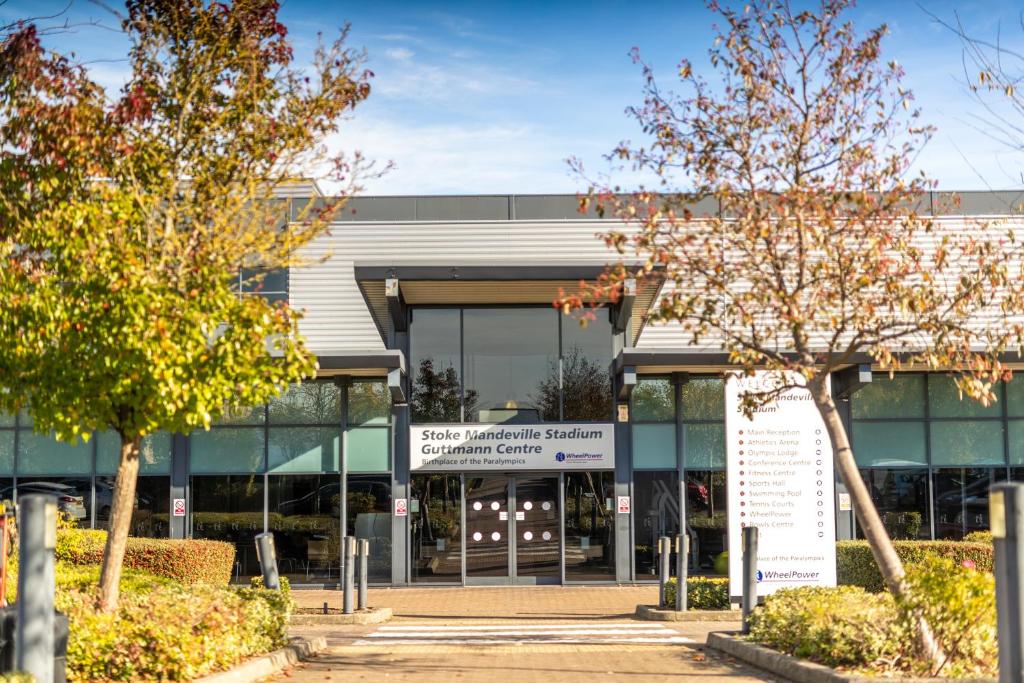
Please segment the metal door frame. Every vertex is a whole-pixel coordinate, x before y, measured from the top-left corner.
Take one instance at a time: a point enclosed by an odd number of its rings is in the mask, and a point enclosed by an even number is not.
[[[564,583],[565,571],[564,504],[564,478],[562,472],[540,472],[502,473],[461,473],[462,498],[461,502],[462,534],[462,581],[464,586],[525,585],[559,585]],[[467,572],[467,496],[466,477],[477,478],[504,477],[507,482],[508,497],[506,503],[508,514],[506,532],[508,540],[508,575],[504,577],[468,577]],[[515,515],[518,502],[517,480],[528,478],[554,479],[556,487],[556,502],[559,519],[559,569],[556,576],[549,580],[545,577],[518,577],[517,549],[518,545]]]

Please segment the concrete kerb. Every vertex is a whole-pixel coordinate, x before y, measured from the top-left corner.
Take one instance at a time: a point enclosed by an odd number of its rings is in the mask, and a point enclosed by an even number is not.
[[[716,632],[708,635],[707,646],[747,663],[796,683],[997,683],[995,678],[952,679],[948,678],[883,678],[841,673],[822,665],[802,660],[748,641],[733,633]]]
[[[248,683],[261,680],[279,673],[284,669],[310,657],[326,648],[326,640],[322,637],[307,638],[301,637],[292,637],[289,645],[278,650],[249,659],[227,670],[196,679],[200,683]]]
[[[733,610],[698,610],[676,611],[672,609],[664,609],[656,606],[639,604],[636,608],[634,618],[640,620],[680,622],[735,622],[741,619],[740,612]]]
[[[390,620],[394,614],[391,607],[383,607],[375,608],[371,607],[363,610],[357,610],[349,614],[340,613],[326,614],[312,613],[292,614],[289,622],[291,626],[330,625],[371,625],[383,623]]]

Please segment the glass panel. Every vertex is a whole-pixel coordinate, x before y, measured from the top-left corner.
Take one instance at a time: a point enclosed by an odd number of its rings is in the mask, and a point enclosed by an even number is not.
[[[222,416],[211,423],[214,425],[262,425],[265,420],[266,405],[260,405],[258,406],[238,406],[226,408]]]
[[[648,471],[639,471],[634,473],[634,512],[633,519],[634,527],[636,580],[656,580],[657,570],[658,550],[657,541],[660,536],[674,536],[679,533],[679,491],[678,477],[675,471],[652,472]],[[674,566],[674,553],[671,565]]]
[[[56,496],[58,504],[58,510],[73,521],[78,528],[90,528],[92,524],[92,478],[32,477],[18,479],[17,488],[17,496],[29,494],[46,494]]]
[[[935,522],[935,538],[961,539],[967,533],[977,530],[989,530],[988,500],[989,489],[993,484],[1006,479],[1006,471],[1003,467],[998,469],[980,468],[957,468],[934,470]]]
[[[558,311],[551,308],[503,308],[499,309],[468,309],[463,312],[464,336],[464,366],[466,390],[467,420],[481,422],[518,422],[555,421],[560,418],[557,409],[560,393],[558,387]],[[475,399],[476,406],[470,406],[470,397]]]
[[[170,478],[166,476],[139,476],[136,485],[136,500],[131,523],[130,536],[164,538],[169,537],[170,491]],[[114,477],[97,477],[95,486],[96,506],[96,528],[109,529],[110,514],[113,499]]]
[[[410,326],[411,418],[413,423],[456,422],[461,421],[460,348],[460,336],[461,330],[460,311],[456,309],[417,309],[412,312],[412,321]],[[476,406],[476,393],[466,393],[467,415],[472,413]]]
[[[692,378],[682,385],[682,411],[684,420],[724,420],[724,381],[719,378]]]
[[[674,424],[633,424],[632,429],[633,460],[634,468],[641,469],[657,469],[676,468],[677,460]]]
[[[716,568],[721,568],[726,564],[719,559],[727,549],[726,537],[727,527],[726,488],[726,473],[722,471],[713,471],[694,472],[688,471],[686,475],[687,487],[687,532],[690,537],[690,546],[689,569],[694,573],[714,573]]]
[[[963,465],[984,464],[1005,465],[1003,431],[1003,423],[999,421],[968,421],[931,422],[931,456],[933,465]]]
[[[386,383],[381,381],[356,381],[349,387],[348,420],[350,426],[375,424],[380,425],[390,424],[391,408],[391,402],[390,391]]]
[[[269,431],[268,456],[270,472],[339,472],[339,459],[341,431],[338,427],[272,427]]]
[[[282,396],[271,400],[269,407],[270,420],[272,424],[315,424],[336,425],[340,423],[341,389],[332,382],[326,381],[310,381],[291,386]]]
[[[562,374],[563,416],[565,421],[611,421],[612,403],[612,385],[610,371],[612,360],[612,328],[609,311],[602,309],[596,311],[596,319],[588,321],[587,326],[582,328],[579,321],[571,317],[561,316],[562,328]]]
[[[1014,377],[1005,387],[1005,392],[1007,408],[1007,415],[1015,417],[1024,417],[1024,372],[1021,373],[1015,372]]]
[[[675,420],[675,402],[673,386],[670,380],[665,378],[657,379],[640,379],[632,393],[632,418],[634,422],[670,422]]]
[[[20,430],[19,437],[18,470],[20,474],[92,474],[93,442],[86,443],[81,441],[73,445],[58,441],[51,435],[42,435],[26,430]]]
[[[456,475],[430,474],[431,475],[412,475],[411,486],[410,525],[412,537],[412,550],[411,571],[413,583],[428,582],[461,583],[462,560],[460,476]]]
[[[871,382],[858,390],[851,399],[852,405],[852,414],[855,419],[863,418],[923,417],[925,405],[925,376],[921,374],[896,374],[891,380],[887,373],[875,373]]]
[[[1008,425],[1009,459],[1010,465],[1024,465],[1024,421],[1018,420],[1009,420]],[[1024,383],[1024,378],[1021,382]]]
[[[233,580],[247,584],[249,577],[259,575],[260,571],[255,552],[253,537],[264,530],[264,475],[250,474],[225,476],[194,476],[190,478],[192,517],[192,533],[195,538],[226,541],[237,546]]]
[[[237,472],[262,472],[264,468],[264,450],[265,434],[263,428],[217,428],[207,431],[196,431],[190,435],[190,468],[192,473]]]
[[[259,293],[271,301],[275,301],[287,298],[289,269],[285,268],[273,269],[263,269],[243,268],[240,274],[240,279],[243,292],[254,292]]]
[[[684,424],[685,434],[685,462],[687,468],[725,468],[725,431],[724,424]]]
[[[0,428],[10,427],[14,427],[16,423],[15,415],[6,413],[0,410]]]
[[[13,474],[14,468],[15,432],[11,430],[0,431],[0,474]]]
[[[969,397],[965,394],[961,397],[960,392],[955,383],[953,378],[946,375],[931,374],[928,380],[929,406],[929,413],[931,417],[1000,417],[1002,409],[1000,402],[996,402],[986,407],[979,402]],[[1001,394],[1001,387],[996,388]]]
[[[391,517],[391,476],[371,475],[363,475],[349,475],[347,497],[347,533],[359,539],[369,539],[369,548],[368,575],[371,582],[392,582],[391,563],[392,526]]]
[[[883,523],[891,538],[898,539],[930,538],[928,479],[928,470],[923,469],[870,469],[861,471]],[[863,537],[859,527],[858,536]]]
[[[614,581],[616,577],[615,536],[615,505],[614,472],[566,472],[565,477],[565,575],[567,581]]]
[[[304,475],[272,476],[268,477],[268,528],[273,532],[280,573],[294,583],[304,583],[312,581],[337,582],[339,578],[340,552],[340,516],[341,482],[339,475]]]
[[[516,535],[516,574],[520,577],[533,577],[555,581],[560,580],[560,546],[561,540],[558,477],[517,477],[515,484],[516,506],[515,510],[514,531]]]
[[[172,434],[165,432],[158,432],[143,439],[140,450],[140,475],[155,474],[165,474],[170,472],[172,445]],[[105,431],[97,434],[97,454],[96,473],[102,474],[116,475],[120,455],[120,436],[114,431]]]
[[[388,428],[371,427],[348,429],[346,460],[347,470],[354,472],[362,471],[369,472],[386,472],[390,470],[390,432]]]
[[[853,422],[853,451],[858,464],[862,466],[889,466],[905,464],[925,464],[926,460],[925,423],[921,422]]]
[[[509,479],[504,476],[478,478],[466,477],[466,578],[495,577],[509,577],[509,530],[508,513]]]

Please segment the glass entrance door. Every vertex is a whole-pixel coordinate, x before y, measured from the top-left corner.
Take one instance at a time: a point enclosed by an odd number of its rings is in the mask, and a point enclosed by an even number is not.
[[[517,477],[501,475],[477,477],[467,476],[465,481],[466,529],[465,562],[467,583],[559,583],[561,576],[561,530],[558,476]]]

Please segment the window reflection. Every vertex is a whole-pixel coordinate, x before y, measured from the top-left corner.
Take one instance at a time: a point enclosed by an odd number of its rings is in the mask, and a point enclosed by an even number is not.
[[[461,582],[461,495],[459,475],[430,474],[412,476],[412,495],[410,509],[410,524],[412,536],[412,582],[435,582],[456,583]]]
[[[246,582],[250,576],[258,575],[260,571],[255,553],[254,536],[264,530],[264,492],[263,475],[251,474],[226,476],[193,476],[190,480],[192,511],[192,537],[230,542],[236,546],[236,564],[233,579],[237,581]]]
[[[391,526],[391,475],[373,475],[361,474],[348,476],[347,499],[347,534],[369,541],[368,577],[371,582],[390,582],[392,577],[391,572],[391,545],[392,541]]]
[[[678,474],[674,471],[635,471],[634,476],[634,508],[635,568],[637,580],[653,580],[657,574],[658,562],[657,544],[659,536],[673,537],[679,533],[679,511]]]
[[[410,334],[411,396],[410,404],[412,421],[417,423],[458,422],[462,420],[461,405],[462,397],[460,371],[461,361],[460,356],[461,312],[457,309],[417,309],[413,311]],[[467,407],[475,407],[475,395],[466,394]]]
[[[136,483],[136,500],[131,522],[130,536],[165,538],[169,537],[170,487],[170,478],[166,476],[139,476]],[[95,485],[96,528],[109,529],[115,479],[111,477],[96,477]]]
[[[930,523],[928,517],[928,469],[920,469],[873,469],[861,471],[886,530],[892,539],[930,538]],[[862,534],[858,528],[858,536]]]
[[[565,574],[567,581],[615,581],[614,521],[615,517],[614,472],[572,472],[565,475]]]
[[[268,478],[268,528],[274,535],[280,572],[294,583],[315,581],[338,582],[341,549],[340,540],[340,511],[341,479],[336,475],[300,475],[272,476]]]
[[[690,537],[690,547],[689,568],[692,573],[709,573],[715,570],[717,557],[727,549],[726,541],[727,523],[726,492],[726,473],[722,471],[688,471],[686,475],[687,487],[687,531]]]
[[[935,520],[935,538],[960,539],[969,532],[989,529],[989,489],[993,484],[1006,479],[1006,470],[1002,468],[958,468],[934,470]]]

